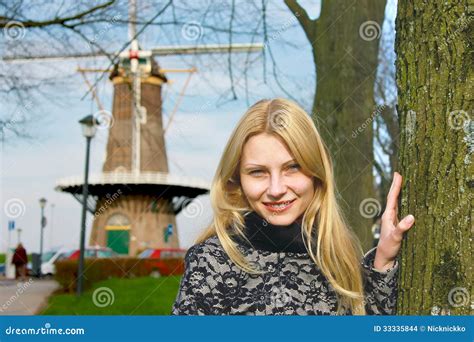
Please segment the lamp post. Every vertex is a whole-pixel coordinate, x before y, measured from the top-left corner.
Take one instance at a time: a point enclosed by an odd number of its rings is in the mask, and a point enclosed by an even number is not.
[[[51,208],[50,221],[50,226],[49,230],[50,230],[49,244],[52,249],[53,245],[53,234],[54,216],[54,212],[55,204],[53,203],[51,203],[50,208]]]
[[[17,236],[18,244],[21,243],[21,234],[22,230],[21,228],[17,228]]]
[[[83,198],[81,229],[80,240],[80,251],[78,268],[77,291],[77,296],[81,296],[83,289],[83,282],[84,260],[86,221],[87,208],[88,186],[89,161],[90,149],[90,145],[91,139],[95,136],[96,130],[96,125],[97,121],[92,115],[88,115],[79,121],[82,127],[83,134],[86,139],[86,149],[85,170],[82,199]]]
[[[40,227],[41,225],[40,232],[40,244],[39,261],[39,265],[38,276],[41,277],[42,275],[41,268],[42,264],[43,244],[43,236],[44,228],[46,225],[46,220],[44,214],[44,209],[46,205],[47,201],[45,198],[41,198],[39,201],[40,206],[41,210],[41,220]]]

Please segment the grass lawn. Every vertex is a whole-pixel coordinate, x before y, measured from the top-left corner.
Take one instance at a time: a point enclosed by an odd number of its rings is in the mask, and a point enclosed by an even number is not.
[[[121,279],[115,278],[99,282],[95,284],[93,289],[87,291],[78,299],[75,294],[56,294],[51,296],[48,301],[48,305],[41,313],[41,315],[169,315],[179,287],[180,276],[170,276],[157,278],[146,277],[131,279]],[[101,307],[94,304],[93,297],[94,290],[96,292],[96,302],[101,306],[105,302],[112,303],[106,306]],[[107,288],[111,290],[97,290],[102,287]],[[113,296],[113,303],[111,299]]]
[[[0,253],[0,263],[5,263],[6,255],[5,253]],[[28,261],[31,261],[31,254],[28,254]]]

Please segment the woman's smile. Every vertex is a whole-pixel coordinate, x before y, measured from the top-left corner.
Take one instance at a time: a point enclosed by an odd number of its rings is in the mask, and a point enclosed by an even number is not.
[[[292,200],[273,202],[262,202],[266,207],[269,211],[273,212],[280,213],[287,210],[292,207],[293,203],[297,200],[296,199],[292,199]]]

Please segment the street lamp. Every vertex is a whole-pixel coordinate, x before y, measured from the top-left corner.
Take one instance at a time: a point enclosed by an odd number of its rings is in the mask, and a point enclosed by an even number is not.
[[[77,291],[78,296],[82,295],[83,285],[84,255],[85,243],[86,217],[88,190],[89,157],[90,153],[90,145],[91,139],[95,136],[97,120],[90,114],[79,121],[82,127],[83,134],[86,139],[86,149],[85,172],[83,188],[82,201],[83,199],[82,214],[81,230],[80,239],[80,251],[78,268]]]
[[[50,232],[49,243],[50,247],[53,247],[53,233],[54,215],[54,211],[55,205],[56,204],[52,203],[50,205],[51,210],[50,215],[50,229],[49,227]]]
[[[41,225],[40,234],[40,244],[39,261],[39,265],[38,276],[40,277],[42,276],[41,267],[42,263],[43,245],[43,234],[44,228],[46,225],[46,219],[44,215],[44,209],[46,205],[47,201],[45,198],[41,198],[39,201],[40,206],[41,210],[41,220],[40,227]]]
[[[18,244],[21,243],[21,234],[22,230],[21,228],[17,228],[17,234]]]

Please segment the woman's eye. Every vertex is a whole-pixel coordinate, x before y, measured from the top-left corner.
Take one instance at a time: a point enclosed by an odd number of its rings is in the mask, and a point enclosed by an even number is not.
[[[253,170],[249,172],[250,175],[257,176],[263,174],[263,171],[261,170]]]
[[[300,166],[299,164],[293,164],[289,166],[288,169],[292,171],[299,171],[301,167]]]

